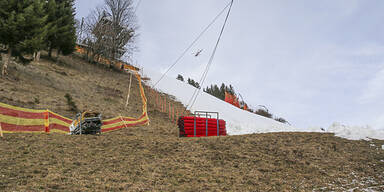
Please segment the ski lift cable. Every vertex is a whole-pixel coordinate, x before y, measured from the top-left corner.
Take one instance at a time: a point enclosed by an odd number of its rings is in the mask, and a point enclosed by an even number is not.
[[[208,30],[216,21],[225,11],[231,4],[232,3],[228,3],[224,8],[209,24],[197,37],[184,51],[176,60],[166,71],[160,78],[153,86],[152,88],[155,88],[157,84],[161,81],[170,70],[181,60],[184,56],[196,43]]]
[[[187,105],[187,109],[190,105],[190,109],[191,109],[195,102],[197,98],[199,93],[200,93],[201,89],[202,88],[208,72],[211,65],[213,61],[216,51],[222,35],[227,21],[232,7],[233,1],[234,0],[232,0],[227,15],[220,33],[219,37],[212,54],[208,63],[205,69],[199,82],[200,88],[196,89],[195,90],[192,96]]]
[[[214,49],[209,61],[205,70],[202,76],[200,83],[199,82],[200,88],[196,89],[195,90],[194,94],[191,99],[190,101],[193,99],[193,101],[190,106],[188,105],[191,103],[188,103],[187,108],[189,107],[190,110],[191,110],[196,101],[198,96],[200,93],[207,76],[209,70],[213,62],[213,60],[217,51],[217,49],[224,31],[226,25],[232,8],[233,2],[235,0],[231,0],[229,9],[224,22]]]

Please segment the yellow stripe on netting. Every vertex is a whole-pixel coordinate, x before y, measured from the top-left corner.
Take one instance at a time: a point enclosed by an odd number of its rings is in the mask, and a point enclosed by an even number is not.
[[[10,116],[8,116],[0,114],[0,122],[10,124],[18,125],[29,126],[40,125],[44,126],[45,122],[45,120],[43,119],[29,119],[21,118]]]
[[[119,119],[120,119],[120,115],[119,117],[110,118],[110,119],[103,120],[103,122],[113,121]],[[122,117],[124,118],[135,119],[137,118],[129,117]]]
[[[125,121],[120,121],[116,123],[103,126],[102,125],[102,129],[104,129],[113,128],[113,127],[125,125],[128,126],[142,122],[148,119],[144,117],[145,118],[137,119],[139,120]]]
[[[54,118],[50,118],[49,121],[50,124],[56,124],[69,127],[70,125],[70,124],[58,119]]]
[[[56,113],[49,110],[48,109],[49,112],[62,118],[67,120],[72,121],[72,119],[68,118]]]
[[[18,107],[13,106],[6,104],[0,102],[0,107],[2,107],[15,110],[20,111],[26,112],[39,113],[45,112],[47,110],[41,110],[29,109]]]

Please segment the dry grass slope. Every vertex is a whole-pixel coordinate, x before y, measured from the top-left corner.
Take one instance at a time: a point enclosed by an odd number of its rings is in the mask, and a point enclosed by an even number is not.
[[[365,141],[351,141],[335,137],[331,134],[307,133],[276,133],[223,137],[199,138],[178,138],[176,125],[169,121],[166,114],[156,112],[150,104],[149,109],[151,124],[146,127],[134,127],[96,136],[72,136],[56,134],[7,134],[4,139],[0,138],[0,191],[344,191],[348,189],[362,190],[384,191],[384,152],[381,148],[384,142],[379,140]],[[107,117],[115,116],[120,113],[129,116],[138,116],[141,112],[141,103],[137,89],[133,89],[130,105],[128,110],[121,106],[125,101],[123,95],[127,93],[128,76],[121,73],[106,70],[84,62],[76,57],[62,57],[64,64],[55,64],[48,60],[26,66],[16,65],[11,70],[10,78],[0,81],[0,101],[22,107],[50,109],[66,116],[74,116],[73,112],[69,111],[64,97],[65,93],[71,93],[79,109],[92,109],[100,111]]]

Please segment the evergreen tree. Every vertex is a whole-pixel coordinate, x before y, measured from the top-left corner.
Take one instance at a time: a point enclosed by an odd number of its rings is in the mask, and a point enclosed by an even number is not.
[[[23,59],[22,55],[26,53],[33,53],[43,48],[46,35],[46,28],[45,26],[47,18],[44,9],[45,0],[0,0],[0,44],[6,45],[8,49],[8,60],[3,64],[2,75],[4,76],[7,72],[7,67],[10,61],[11,56],[15,55]]]
[[[182,75],[178,74],[177,78],[175,79],[177,79],[184,82],[184,79]]]
[[[211,86],[204,89],[204,91],[222,100],[225,100],[225,94],[226,92],[230,94],[235,95],[235,91],[232,85],[227,86],[223,82],[219,88],[218,85],[211,85]]]
[[[49,55],[51,58],[53,49],[57,49],[58,54],[61,53],[65,55],[69,54],[73,52],[76,44],[76,36],[75,19],[75,15],[74,0],[48,0],[47,6],[48,20],[49,29],[48,34],[48,49]]]
[[[188,78],[187,82],[189,82],[187,83],[199,89],[200,87],[199,83],[192,79]]]

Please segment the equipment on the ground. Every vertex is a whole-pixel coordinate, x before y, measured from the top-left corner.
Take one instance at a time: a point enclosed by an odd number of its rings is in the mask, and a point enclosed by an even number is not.
[[[183,116],[179,117],[178,121],[179,133],[179,137],[198,137],[219,136],[225,136],[227,135],[226,130],[226,122],[223,120],[219,119],[219,113],[215,112],[197,111],[196,111],[194,115],[195,116]],[[216,118],[212,118],[212,115],[216,115]]]
[[[70,134],[72,135],[91,134],[101,134],[101,130],[102,122],[101,113],[97,113],[88,111],[85,112],[77,114],[75,119],[71,125],[70,126]]]

